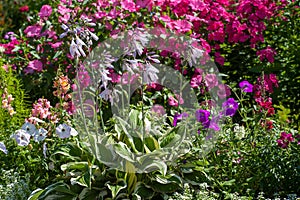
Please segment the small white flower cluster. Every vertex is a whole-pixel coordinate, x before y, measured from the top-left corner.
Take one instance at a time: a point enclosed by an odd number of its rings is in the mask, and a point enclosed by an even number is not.
[[[97,35],[90,31],[86,26],[96,26],[96,24],[92,22],[92,20],[88,18],[83,18],[83,25],[79,25],[78,23],[75,23],[75,25],[70,25],[62,24],[61,26],[64,31],[60,36],[61,39],[69,34],[73,35],[72,36],[72,41],[70,47],[70,53],[72,57],[79,57],[81,56],[86,57],[86,53],[84,51],[83,47],[84,47],[88,49],[93,45],[92,39],[96,41],[99,39]],[[84,40],[85,41],[87,42],[85,44]]]
[[[14,134],[11,135],[11,138],[14,138],[19,146],[28,146],[30,142],[31,137],[33,138],[35,142],[40,142],[45,140],[47,136],[48,132],[48,131],[43,128],[38,129],[32,124],[28,122],[26,122],[22,125],[21,129],[16,130]],[[60,124],[60,125],[56,127],[56,133],[58,137],[62,139],[67,138],[71,136],[77,136],[78,132],[73,128],[66,124]],[[0,151],[5,152],[3,153],[7,154],[6,145],[2,142],[0,142]],[[44,143],[43,146],[43,153],[46,158],[46,154],[47,148],[46,143]]]

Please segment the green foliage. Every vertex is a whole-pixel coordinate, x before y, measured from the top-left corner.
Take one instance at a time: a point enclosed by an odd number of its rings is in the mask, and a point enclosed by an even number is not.
[[[0,186],[0,198],[3,200],[9,200],[26,199],[30,193],[31,192],[29,188],[30,181],[29,178],[29,174],[25,174],[27,175],[25,177],[21,177],[19,173],[14,171],[13,169],[7,171],[2,169],[1,170],[2,172]]]
[[[23,88],[23,83],[12,70],[9,66],[8,72],[2,68],[3,64],[0,58],[0,103],[5,99],[2,95],[7,91],[7,95],[11,95],[14,99],[11,104],[13,108],[16,113],[11,116],[7,109],[3,108],[2,103],[0,109],[0,140],[6,139],[18,128],[24,123],[25,118],[29,116],[30,110],[30,104],[27,99],[29,94],[26,94]]]

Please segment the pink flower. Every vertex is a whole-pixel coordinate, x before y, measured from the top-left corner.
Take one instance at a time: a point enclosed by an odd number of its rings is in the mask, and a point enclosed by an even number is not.
[[[173,28],[177,29],[178,31],[183,33],[187,32],[191,30],[192,26],[187,20],[175,20],[177,21],[173,21],[172,24]]]
[[[40,31],[41,33],[42,27],[40,25],[36,24],[37,25],[29,26],[24,30],[24,34],[25,33],[27,37],[39,37],[40,35]]]
[[[121,3],[122,8],[131,12],[132,12],[136,11],[135,4],[132,0],[122,0]]]
[[[40,98],[37,103],[33,104],[32,115],[32,117],[36,117],[40,119],[45,119],[51,115],[50,108],[52,108],[52,106],[51,106],[49,101],[46,99]]]
[[[229,86],[225,84],[220,84],[219,86],[218,84],[218,89],[217,94],[221,100],[222,99],[223,99],[229,96],[230,96],[231,93],[230,90]]]
[[[25,74],[33,74],[35,72],[41,72],[43,69],[43,65],[41,61],[37,60],[32,60],[34,61],[30,61],[28,65],[24,70]]]
[[[116,72],[112,69],[109,69],[110,74],[108,75],[111,79],[111,82],[114,83],[120,83],[121,79],[121,75],[117,74],[119,73],[114,73]]]
[[[171,95],[168,99],[168,103],[170,106],[174,106],[177,107],[178,105],[178,100],[176,99],[179,99],[179,95],[178,94],[174,95],[177,97],[175,98],[172,96]],[[184,102],[184,101],[180,96],[179,104],[183,104]]]
[[[51,6],[47,5],[43,5],[41,9],[40,8],[39,16],[42,18],[47,18],[51,15],[52,11],[52,10]]]
[[[217,76],[214,74],[207,74],[205,77],[205,81],[206,85],[208,88],[209,89],[210,89],[218,85],[218,83]]]
[[[151,108],[151,111],[155,113],[159,116],[162,116],[166,113],[164,107],[160,105],[156,104]]]
[[[194,75],[191,79],[190,84],[192,88],[196,88],[200,86],[202,82],[202,75]]]
[[[128,72],[127,72],[123,73],[123,74],[121,78],[121,84],[125,85],[130,84],[132,84],[136,82],[139,77],[139,75],[137,74],[130,75]]]

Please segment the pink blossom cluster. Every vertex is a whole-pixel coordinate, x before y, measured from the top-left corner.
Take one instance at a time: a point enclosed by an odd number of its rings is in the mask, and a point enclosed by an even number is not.
[[[9,112],[10,116],[14,116],[13,115],[17,113],[15,112],[13,106],[12,108],[12,103],[14,99],[10,93],[9,95],[6,89],[5,89],[3,94],[2,95],[2,108],[7,110]]]
[[[15,54],[15,52],[13,52],[13,51],[18,44],[20,44],[20,43],[17,39],[13,39],[11,40],[7,43],[3,44],[0,43],[0,47],[4,48],[4,54],[11,55]]]
[[[280,137],[277,141],[278,146],[282,148],[287,148],[289,144],[295,140],[292,135],[291,133],[282,132]],[[299,142],[298,143],[299,145]]]
[[[267,96],[267,92],[269,94],[273,93],[274,89],[272,88],[277,87],[279,87],[277,78],[275,74],[266,74],[262,77],[258,77],[257,82],[253,87],[254,93],[254,98],[261,108],[261,110],[266,110],[269,116],[275,114],[275,110],[273,107],[272,102],[272,98]]]
[[[196,68],[190,82],[191,87],[194,88],[200,88],[201,93],[203,94],[207,91],[209,91],[216,88],[217,90],[217,94],[220,99],[224,99],[232,94],[231,93],[229,86],[225,84],[219,83],[218,78],[216,74],[207,74],[205,75],[202,69],[198,68]]]
[[[34,117],[41,119],[46,119],[50,117],[51,115],[51,111],[49,110],[53,107],[49,104],[51,103],[46,99],[42,98],[39,98],[37,102],[38,103],[33,104],[32,115]]]

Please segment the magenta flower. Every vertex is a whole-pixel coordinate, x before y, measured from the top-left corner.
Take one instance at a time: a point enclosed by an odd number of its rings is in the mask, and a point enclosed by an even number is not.
[[[294,141],[294,137],[293,139],[292,134],[287,134],[286,132],[282,132],[280,137],[277,141],[278,146],[281,148],[287,148],[289,144],[289,143]]]
[[[41,62],[38,60],[32,60],[34,61],[30,61],[28,65],[24,70],[25,74],[33,74],[35,72],[41,72],[43,70],[43,66],[42,62]]]
[[[244,92],[250,93],[253,92],[253,85],[251,84],[246,80],[245,80],[241,82],[240,81],[239,86],[242,90]]]
[[[191,79],[190,84],[192,88],[196,88],[200,86],[202,81],[202,75],[194,75]]]
[[[52,11],[52,10],[51,6],[47,5],[43,5],[41,9],[40,8],[39,16],[42,18],[47,18],[51,15]]]
[[[42,29],[42,26],[41,26],[37,24],[36,25],[30,26],[29,26],[24,30],[24,34],[25,33],[27,37],[39,37]]]
[[[223,109],[224,109],[226,117],[227,116],[233,116],[236,112],[236,111],[238,108],[238,103],[232,98],[230,98],[222,104]]]

